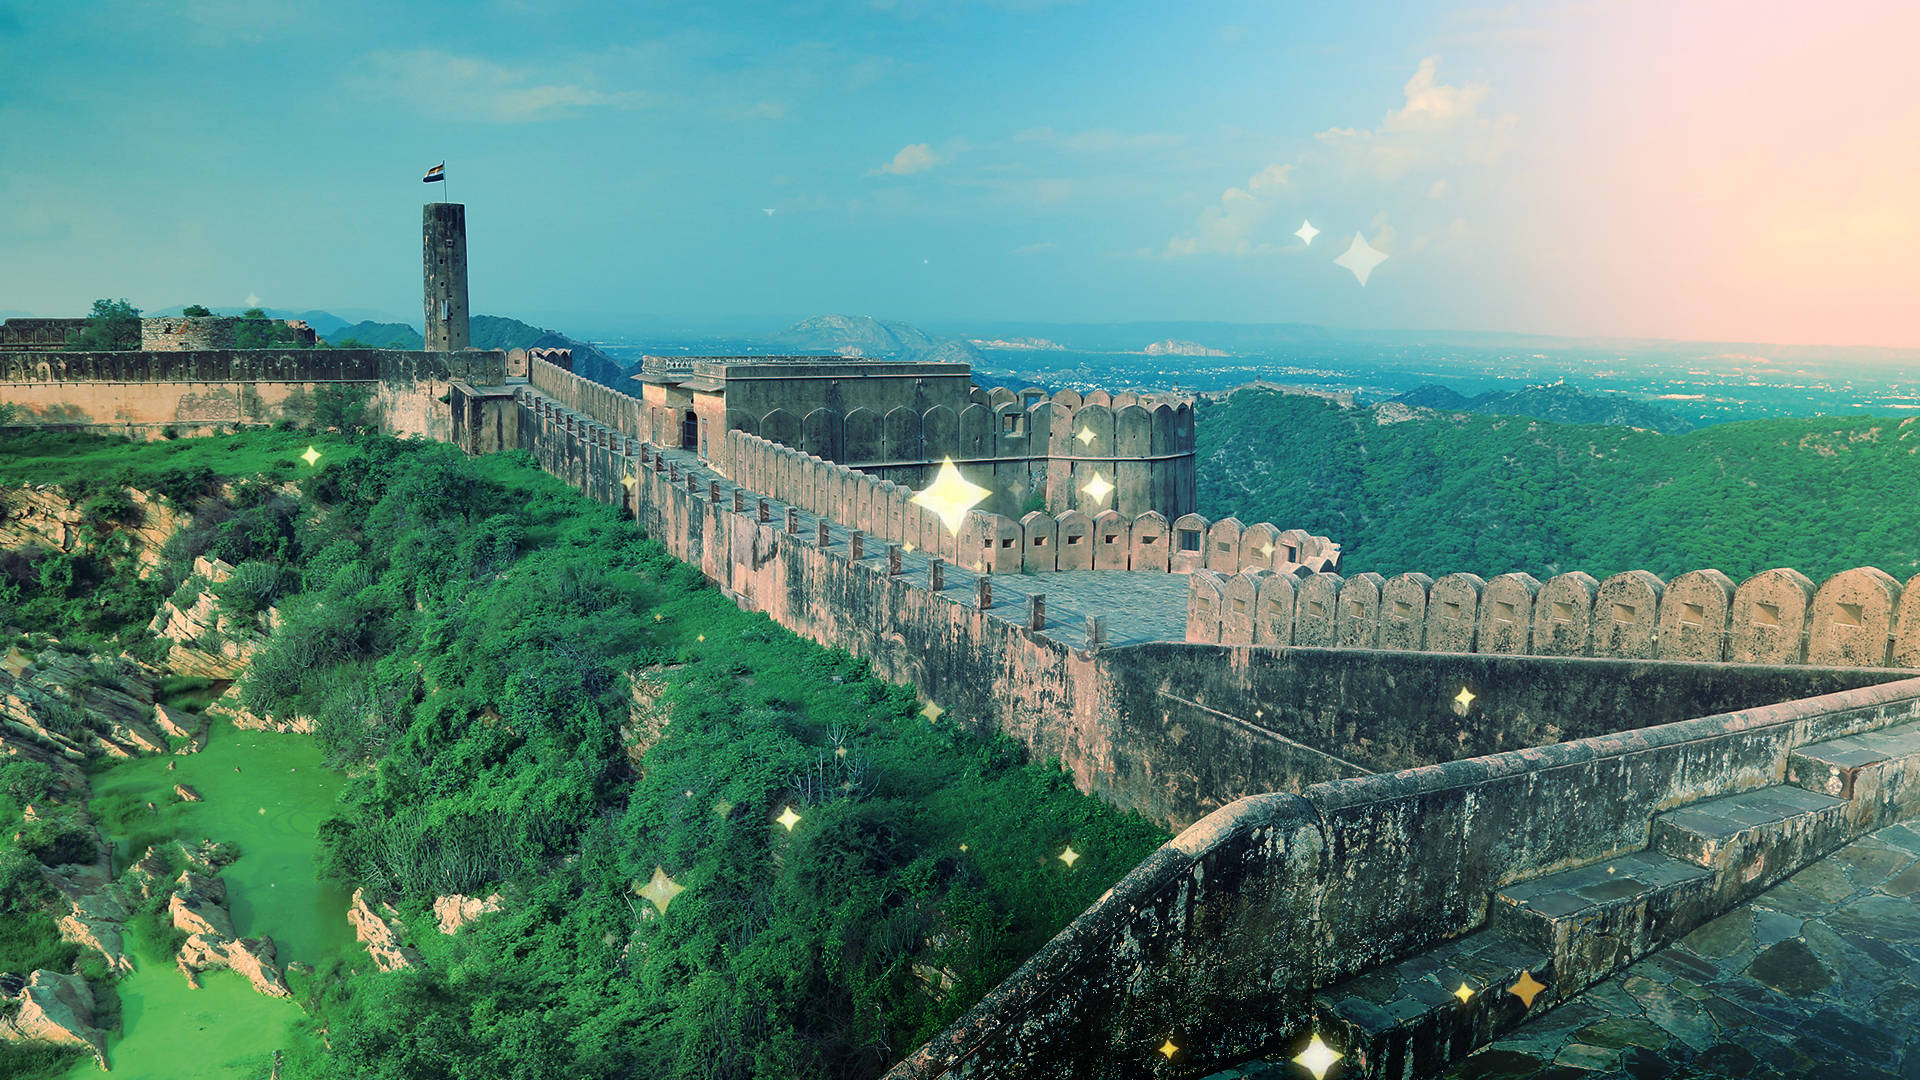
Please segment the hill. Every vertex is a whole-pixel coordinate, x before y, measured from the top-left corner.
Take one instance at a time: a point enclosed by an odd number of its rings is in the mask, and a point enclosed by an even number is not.
[[[1566,384],[1535,386],[1512,392],[1489,392],[1470,398],[1442,385],[1427,384],[1389,400],[1406,405],[1445,411],[1461,411],[1492,415],[1523,416],[1563,423],[1626,426],[1673,434],[1694,430],[1696,425],[1664,408],[1621,393],[1594,393]]]
[[[1201,514],[1277,523],[1330,536],[1344,545],[1343,571],[1494,574],[1521,569],[1539,577],[1579,569],[1599,577],[1634,568],[1663,575],[1714,567],[1737,579],[1767,568],[1790,565],[1816,579],[1853,566],[1873,565],[1903,579],[1920,570],[1920,536],[1902,509],[1920,503],[1920,419],[1864,416],[1730,422],[1682,435],[1464,413],[1418,414],[1390,423],[1392,406],[1347,410],[1318,399],[1247,390],[1221,403],[1201,402],[1196,420]]]
[[[420,332],[407,324],[367,321],[341,327],[333,333],[322,334],[330,343],[338,346],[353,342],[366,347],[417,350],[424,347],[424,338]]]
[[[791,326],[769,339],[772,346],[795,353],[816,353],[907,360],[922,360],[973,363],[983,362],[984,356],[970,342],[960,338],[935,336],[906,323],[879,320],[871,317],[830,314],[809,318]]]
[[[575,371],[605,385],[625,388],[628,373],[620,364],[590,344],[576,341],[562,334],[506,317],[477,315],[470,318],[470,340],[474,347],[492,349],[535,348],[567,348],[573,351]],[[425,341],[419,331],[406,324],[367,321],[347,326],[325,337],[335,345],[354,340],[364,346],[377,348],[422,349]]]

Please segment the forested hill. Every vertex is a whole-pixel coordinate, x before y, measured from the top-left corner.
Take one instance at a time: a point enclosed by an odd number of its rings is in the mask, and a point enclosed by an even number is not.
[[[1562,423],[1623,425],[1667,433],[1679,433],[1692,430],[1695,424],[1657,405],[1617,392],[1594,393],[1564,384],[1534,386],[1511,392],[1488,392],[1470,398],[1442,385],[1427,384],[1390,400],[1410,406],[1496,415],[1529,417]]]
[[[1693,569],[1716,567],[1738,580],[1763,569],[1790,565],[1814,578],[1859,565],[1874,565],[1904,580],[1920,567],[1920,423],[1914,418],[1856,416],[1726,423],[1683,435],[1460,413],[1415,413],[1410,420],[1400,408],[1345,409],[1318,399],[1245,390],[1220,403],[1202,402],[1196,417],[1200,513],[1307,529],[1343,543],[1343,572],[1528,572],[1540,577],[1578,569],[1599,576],[1643,568],[1665,577]]]
[[[470,340],[473,347],[493,349],[534,348],[567,348],[573,350],[575,370],[585,377],[624,390],[628,384],[627,373],[620,365],[594,346],[571,339],[562,334],[506,317],[475,315],[470,318]],[[327,338],[336,345],[351,343],[374,348],[420,349],[425,345],[420,331],[406,324],[365,321],[343,327]]]

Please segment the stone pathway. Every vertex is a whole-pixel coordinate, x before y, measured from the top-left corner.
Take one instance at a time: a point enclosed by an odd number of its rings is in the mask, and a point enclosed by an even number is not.
[[[1100,569],[1050,573],[990,575],[993,598],[992,615],[1020,624],[1024,622],[1028,595],[1044,594],[1048,635],[1074,647],[1086,647],[1086,619],[1094,614],[1106,617],[1107,646],[1185,640],[1188,581],[1187,575]],[[944,594],[971,604],[978,574],[949,562],[944,572]],[[668,449],[663,456],[706,481],[718,479],[730,488],[733,484],[699,460],[694,452]],[[927,582],[930,559],[920,551],[902,555],[902,576],[923,587]],[[836,547],[844,552],[852,531],[829,519],[829,535]],[[885,561],[886,543],[869,538],[865,558],[876,567]],[[799,510],[799,536],[809,540],[816,535],[816,515]],[[786,504],[773,500],[773,524],[783,524]]]

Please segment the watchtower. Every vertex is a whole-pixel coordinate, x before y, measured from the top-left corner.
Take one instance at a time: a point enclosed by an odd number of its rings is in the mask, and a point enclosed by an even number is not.
[[[423,207],[424,347],[427,351],[455,351],[470,346],[464,204],[427,203]]]

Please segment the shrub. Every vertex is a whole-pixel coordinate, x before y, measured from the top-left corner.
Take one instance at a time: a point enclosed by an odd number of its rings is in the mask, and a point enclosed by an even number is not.
[[[54,769],[42,762],[20,758],[12,758],[0,763],[0,791],[17,803],[23,805],[44,800],[53,788],[55,777]]]
[[[249,560],[238,565],[228,579],[215,586],[215,593],[226,612],[238,615],[251,616],[273,606],[297,585],[296,575],[287,568],[275,563],[258,560]]]

